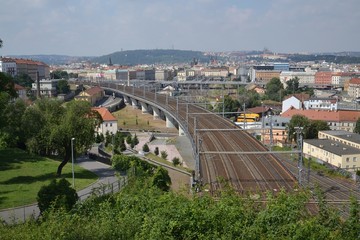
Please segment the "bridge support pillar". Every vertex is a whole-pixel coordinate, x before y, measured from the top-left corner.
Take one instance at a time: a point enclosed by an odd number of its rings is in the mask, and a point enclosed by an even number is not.
[[[169,115],[165,113],[166,121],[166,127],[169,128],[175,128],[175,120]]]
[[[131,100],[133,109],[139,108],[138,107],[138,101],[137,100],[132,98]]]
[[[152,105],[153,115],[153,119],[155,120],[156,119],[160,119],[160,110],[157,108],[153,106]]]
[[[128,103],[129,105],[131,101],[129,97],[127,96],[123,96],[124,102],[124,103],[128,105]]]
[[[146,103],[142,102],[140,102],[141,106],[142,114],[146,114],[150,111],[148,111],[148,107]]]
[[[179,124],[179,136],[185,136],[185,132],[181,126]]]

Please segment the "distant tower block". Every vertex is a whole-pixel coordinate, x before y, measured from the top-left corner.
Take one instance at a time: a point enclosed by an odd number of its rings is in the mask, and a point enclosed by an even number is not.
[[[109,66],[113,66],[112,61],[110,56],[109,59]]]

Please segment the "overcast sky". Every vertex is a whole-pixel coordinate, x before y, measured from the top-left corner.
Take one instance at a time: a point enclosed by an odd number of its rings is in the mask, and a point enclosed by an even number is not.
[[[267,48],[275,52],[318,52],[341,51],[360,51],[360,0],[0,0],[0,37],[4,43],[0,55],[25,54],[61,54],[75,56],[99,56],[122,50],[147,49],[173,49],[211,51],[256,50]]]

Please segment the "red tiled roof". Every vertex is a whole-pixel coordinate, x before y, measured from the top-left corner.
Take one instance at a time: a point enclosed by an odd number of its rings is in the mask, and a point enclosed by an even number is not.
[[[353,78],[349,80],[350,85],[351,84],[355,84],[359,85],[360,83],[360,78]]]
[[[312,110],[314,109],[309,110],[305,110],[299,109],[291,108],[289,109],[280,115],[284,117],[290,118],[295,115],[302,115],[306,117],[311,120],[322,120],[328,122],[356,122],[360,116],[360,111],[330,111]]]
[[[92,95],[94,95],[98,93],[103,91],[104,90],[100,87],[98,86],[94,86],[96,87],[93,87],[89,89],[88,88],[85,92],[91,96]]]
[[[25,90],[25,87],[22,86],[15,83],[14,86],[15,90],[17,91],[21,90]]]
[[[270,110],[270,108],[265,106],[264,107],[260,106],[256,107],[246,109],[246,112],[257,113],[257,114],[261,114]]]
[[[93,107],[92,110],[94,110],[98,112],[101,116],[104,122],[105,121],[117,121],[117,119],[109,112],[107,108],[101,107]]]

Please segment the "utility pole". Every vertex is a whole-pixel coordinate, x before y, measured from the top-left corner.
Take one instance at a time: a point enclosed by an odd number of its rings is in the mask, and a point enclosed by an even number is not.
[[[243,121],[243,129],[245,129],[246,125],[246,111],[245,107],[246,109],[246,105],[244,102],[243,107],[243,116],[244,114]]]
[[[302,185],[302,180],[303,162],[302,144],[303,140],[302,139],[302,133],[303,127],[295,127],[297,139],[297,147],[299,152],[298,155],[298,180],[300,185]]]
[[[273,141],[273,125],[272,120],[272,116],[270,113],[270,151],[272,151]]]
[[[264,103],[262,100],[261,104],[262,108],[262,117],[261,115],[262,119],[262,131],[261,129],[262,137],[262,142],[264,145],[264,137],[265,139],[264,132]]]

